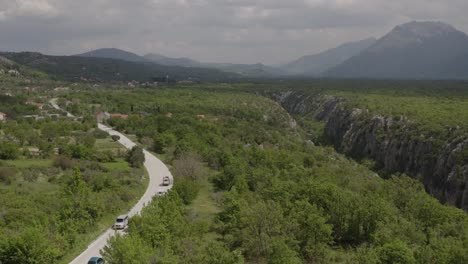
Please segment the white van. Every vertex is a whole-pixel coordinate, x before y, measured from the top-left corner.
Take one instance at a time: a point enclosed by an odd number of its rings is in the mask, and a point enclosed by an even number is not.
[[[128,215],[122,215],[118,216],[114,225],[113,224],[114,229],[125,229],[128,225]]]

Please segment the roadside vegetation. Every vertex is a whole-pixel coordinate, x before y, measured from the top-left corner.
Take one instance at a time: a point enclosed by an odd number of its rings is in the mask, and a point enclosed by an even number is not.
[[[109,227],[115,216],[128,210],[138,199],[145,190],[147,182],[143,169],[133,168],[126,162],[127,151],[105,133],[96,129],[94,120],[75,120],[61,116],[52,118],[46,116],[42,119],[24,118],[22,114],[29,114],[40,111],[36,106],[24,104],[28,97],[4,96],[0,110],[8,113],[6,122],[0,122],[0,263],[67,263],[101,232]]]

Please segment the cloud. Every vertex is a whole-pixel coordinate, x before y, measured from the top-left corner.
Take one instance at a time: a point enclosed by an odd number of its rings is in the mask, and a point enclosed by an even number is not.
[[[113,47],[126,49],[141,54],[151,52],[164,54],[170,56],[186,56],[205,61],[223,61],[251,63],[258,62],[275,63],[287,61],[306,54],[311,54],[346,42],[384,34],[398,24],[414,20],[440,20],[454,25],[461,30],[468,31],[468,18],[463,11],[468,10],[468,2],[464,0],[449,0],[445,1],[427,0],[289,0],[223,0],[95,0],[91,1],[61,0],[22,0],[10,1],[0,0],[0,49],[16,51],[23,50],[32,50],[52,54],[73,54],[100,47]]]

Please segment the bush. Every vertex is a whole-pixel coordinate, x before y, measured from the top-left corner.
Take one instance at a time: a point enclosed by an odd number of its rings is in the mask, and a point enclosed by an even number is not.
[[[120,140],[120,136],[116,135],[112,135],[111,137],[113,141],[116,141]]]
[[[25,181],[32,182],[36,182],[39,177],[40,173],[36,170],[26,170],[22,172],[23,178]]]
[[[114,156],[112,152],[113,151],[105,150],[107,151],[98,152],[95,154],[96,158],[97,161],[102,162],[114,162],[115,160]]]
[[[69,158],[65,156],[61,155],[54,158],[53,165],[55,167],[60,168],[63,170],[67,170],[72,168],[73,166],[74,168],[74,162]]]
[[[191,153],[183,153],[173,163],[174,171],[175,175],[179,177],[187,177],[192,179],[195,180],[199,179],[202,175],[203,173],[203,165],[201,161],[201,159],[198,155]]]
[[[14,180],[14,178],[17,172],[15,168],[9,167],[2,167],[4,168],[0,168],[0,182],[2,182],[5,184],[11,184]]]
[[[145,160],[145,157],[142,148],[138,146],[134,146],[131,151],[129,151],[127,158],[127,160],[130,164],[133,167],[138,168],[142,167]]]
[[[98,139],[104,139],[108,137],[108,133],[99,129],[97,129],[93,131],[93,136]]]
[[[407,245],[400,241],[394,241],[386,244],[381,248],[379,252],[379,256],[381,263],[386,264],[409,264],[416,263],[413,253],[408,247]]]
[[[197,196],[200,189],[200,185],[195,181],[192,180],[188,178],[183,178],[176,181],[174,187],[174,191],[176,192],[186,205],[190,204]]]
[[[8,160],[12,160],[17,158],[19,154],[19,146],[13,143],[7,142],[0,142],[0,159]]]

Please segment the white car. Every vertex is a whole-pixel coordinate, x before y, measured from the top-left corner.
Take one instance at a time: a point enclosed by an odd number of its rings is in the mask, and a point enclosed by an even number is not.
[[[117,217],[116,221],[113,226],[114,229],[125,229],[128,225],[128,215],[121,215]]]
[[[161,185],[165,186],[169,186],[171,182],[169,176],[164,176],[163,179],[163,184]]]

